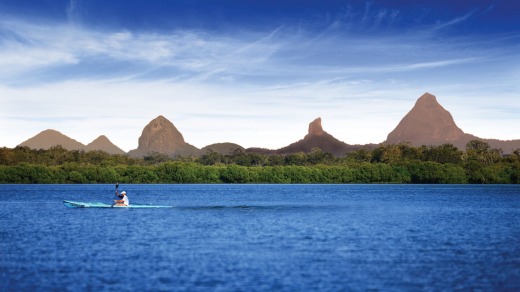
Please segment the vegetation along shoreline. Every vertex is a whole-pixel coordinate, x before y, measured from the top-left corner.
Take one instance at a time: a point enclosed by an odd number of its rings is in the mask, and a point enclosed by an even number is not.
[[[500,149],[492,148],[485,141],[473,140],[468,142],[464,151],[450,144],[414,147],[409,144],[380,145],[372,149],[363,149],[348,152],[340,157],[315,148],[310,153],[278,154],[264,154],[244,151],[239,149],[226,155],[211,150],[200,156],[170,156],[158,153],[152,153],[138,158],[120,154],[110,154],[100,151],[67,150],[60,146],[56,146],[49,149],[34,150],[27,147],[0,148],[0,184],[19,184],[113,183],[115,181],[126,183],[329,183],[333,184],[358,183],[470,184],[520,184],[520,149],[516,149],[513,153],[504,155]]]

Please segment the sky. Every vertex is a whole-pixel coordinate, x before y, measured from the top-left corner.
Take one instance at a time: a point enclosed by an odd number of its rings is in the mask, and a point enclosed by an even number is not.
[[[227,1],[203,0],[110,0],[0,0],[0,147],[13,147],[47,129],[54,129],[86,145],[103,134],[125,151],[137,148],[142,129],[159,114],[170,120],[183,135],[186,142],[200,148],[213,143],[232,142],[245,147],[280,148],[302,139],[307,133],[309,123],[321,116],[324,131],[349,144],[382,143],[425,91],[435,95],[440,104],[451,113],[459,127],[464,131],[482,138],[520,139],[520,1],[479,0],[469,1],[424,0],[316,1],[233,0]]]

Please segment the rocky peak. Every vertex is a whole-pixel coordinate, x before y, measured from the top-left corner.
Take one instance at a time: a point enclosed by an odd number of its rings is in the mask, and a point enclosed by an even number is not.
[[[138,142],[138,149],[144,149],[148,152],[173,153],[176,147],[181,144],[185,143],[182,135],[172,123],[163,116],[159,116],[150,122],[143,130]]]
[[[170,155],[174,155],[178,154],[183,155],[190,155],[198,153],[199,150],[195,147],[185,142],[183,136],[169,120],[162,116],[159,116],[148,123],[143,130],[138,142],[138,148],[129,152],[130,156],[142,156],[154,152]]]
[[[98,144],[102,144],[111,143],[109,139],[104,135],[100,135],[100,136],[91,142],[90,144],[94,144],[94,143]]]
[[[125,152],[121,149],[112,143],[105,135],[101,135],[93,141],[87,145],[86,144],[85,151],[101,150],[106,152],[110,154],[124,154]]]
[[[437,101],[436,97],[433,95],[429,93],[424,93],[416,102],[415,106],[418,107],[436,107],[441,105],[437,102]]]
[[[308,135],[312,135],[319,136],[323,135],[325,133],[322,127],[321,122],[321,118],[319,117],[312,122],[309,125]]]
[[[318,148],[327,153],[331,153],[337,156],[341,156],[345,154],[351,147],[351,146],[335,138],[331,135],[324,131],[321,124],[321,118],[318,118],[309,124],[309,132],[303,139],[275,151],[276,153],[281,154],[288,154],[301,152],[308,153],[312,152],[314,149]]]
[[[441,106],[437,101],[437,97],[427,92],[417,99],[414,106],[410,112],[410,113],[415,114],[424,113],[428,114],[428,118],[433,116],[440,115],[447,120],[451,120],[453,123],[453,119],[450,113]]]
[[[462,137],[464,133],[456,124],[451,114],[438,103],[436,97],[426,92],[416,101],[415,105],[401,121],[395,129],[388,135],[386,143],[390,143],[395,144],[403,142],[412,142],[412,144],[417,146],[424,145],[436,145],[446,143],[452,143]]]

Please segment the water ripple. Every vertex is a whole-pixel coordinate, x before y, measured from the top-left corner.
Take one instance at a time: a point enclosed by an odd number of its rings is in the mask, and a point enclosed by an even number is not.
[[[114,187],[104,185],[0,186],[0,291],[56,290],[233,291],[273,291],[419,290],[520,290],[520,226],[520,194],[516,186],[474,186],[286,185],[136,185],[127,187],[135,202],[174,205],[173,209],[142,210],[67,209],[60,203],[64,199],[78,199],[70,193],[81,194],[81,201],[101,201],[100,194]],[[33,204],[27,204],[27,188],[39,194]]]

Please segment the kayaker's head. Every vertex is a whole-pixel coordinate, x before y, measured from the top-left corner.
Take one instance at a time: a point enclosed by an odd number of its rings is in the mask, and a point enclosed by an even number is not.
[[[126,195],[126,192],[124,191],[121,192],[122,195]]]

